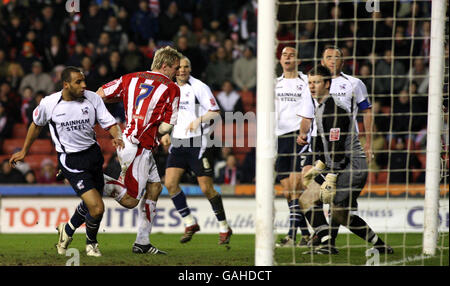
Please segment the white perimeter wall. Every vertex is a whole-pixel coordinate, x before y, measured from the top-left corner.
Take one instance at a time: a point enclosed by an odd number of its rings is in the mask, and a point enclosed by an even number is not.
[[[0,198],[0,233],[56,233],[55,228],[58,223],[67,221],[80,201],[78,198],[18,198]],[[359,209],[358,214],[377,232],[423,232],[423,222],[424,218],[423,205],[423,199],[373,199],[360,198],[359,203]],[[236,234],[253,234],[255,226],[255,208],[256,204],[254,198],[231,198],[223,197],[228,222]],[[128,233],[136,231],[137,215],[137,209],[129,210],[122,207],[112,199],[105,198],[105,212],[99,232],[110,233]],[[163,197],[158,201],[157,210],[157,215],[155,219],[152,232],[173,233],[182,233],[184,229],[181,219],[169,198]],[[188,197],[188,203],[192,210],[193,215],[197,218],[201,228],[201,233],[217,233],[219,228],[208,200],[204,197]],[[275,199],[275,232],[280,233],[286,233],[288,226],[288,208],[285,199]],[[449,200],[440,200],[440,231],[449,232]],[[346,228],[341,228],[340,232],[347,232]]]

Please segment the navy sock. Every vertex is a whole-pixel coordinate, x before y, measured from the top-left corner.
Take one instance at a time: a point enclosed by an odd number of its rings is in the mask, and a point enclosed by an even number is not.
[[[87,208],[83,200],[77,207],[69,222],[69,223],[66,224],[65,229],[66,233],[71,237],[72,237],[76,229],[82,225],[85,221],[85,217],[88,212]]]
[[[102,215],[98,218],[94,218],[88,213],[87,212],[86,219],[86,244],[98,243],[97,242],[97,235],[100,225],[101,219],[102,221]]]
[[[218,220],[218,221],[222,221],[226,220],[226,217],[225,212],[223,206],[222,199],[219,193],[218,195],[217,195],[209,200],[210,202],[214,212]]]
[[[180,191],[180,192],[171,198],[175,206],[175,207],[182,217],[184,217],[190,214],[190,210],[188,206],[187,205],[186,197],[183,191]]]

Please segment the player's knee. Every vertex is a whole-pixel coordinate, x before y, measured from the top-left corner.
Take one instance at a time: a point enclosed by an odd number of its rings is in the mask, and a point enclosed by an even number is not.
[[[102,216],[104,212],[104,204],[102,203],[98,203],[91,207],[89,210],[90,215],[95,218],[98,218]]]
[[[178,186],[178,184],[174,182],[172,182],[166,178],[165,185],[168,190],[169,194],[173,194],[176,193]]]

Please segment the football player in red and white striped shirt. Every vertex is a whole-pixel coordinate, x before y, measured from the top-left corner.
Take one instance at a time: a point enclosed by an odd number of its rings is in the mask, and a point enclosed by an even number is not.
[[[152,154],[152,150],[159,145],[159,137],[165,134],[170,133],[177,120],[180,91],[179,87],[172,81],[179,69],[181,54],[171,47],[166,47],[156,51],[151,70],[127,74],[102,86],[97,92],[107,103],[117,102],[123,99],[126,119],[126,126],[123,132],[123,140],[126,146],[117,152],[122,171],[118,181],[105,175],[105,194],[114,197],[123,207],[134,208],[141,201],[139,205],[138,235],[132,252],[139,253],[166,254],[150,244],[148,235],[151,231],[153,219],[156,213],[156,203],[162,189],[155,161]]]

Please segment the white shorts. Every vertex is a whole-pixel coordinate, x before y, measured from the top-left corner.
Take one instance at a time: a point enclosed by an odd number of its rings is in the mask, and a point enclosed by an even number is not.
[[[160,178],[158,172],[156,164],[151,151],[132,143],[123,135],[123,139],[125,146],[123,149],[117,151],[118,158],[121,166],[121,174],[119,179],[123,182],[127,189],[127,194],[134,198],[139,200],[145,193],[147,181],[148,183],[160,182]]]

